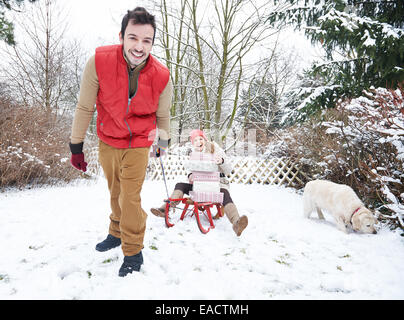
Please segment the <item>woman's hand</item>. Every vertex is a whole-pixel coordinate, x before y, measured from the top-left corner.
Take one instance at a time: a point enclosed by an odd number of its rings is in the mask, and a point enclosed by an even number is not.
[[[216,154],[214,155],[215,159],[215,163],[218,165],[222,165],[224,162],[224,160],[220,155]]]

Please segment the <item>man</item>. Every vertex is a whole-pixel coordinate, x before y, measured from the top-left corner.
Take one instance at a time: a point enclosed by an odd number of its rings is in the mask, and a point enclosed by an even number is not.
[[[87,164],[84,159],[83,142],[96,105],[97,111],[97,134],[99,138],[99,160],[107,180],[110,193],[111,214],[110,218],[109,233],[106,239],[95,246],[97,251],[106,251],[121,245],[124,255],[124,260],[119,272],[119,276],[124,276],[135,271],[139,271],[143,261],[142,253],[147,214],[141,207],[140,194],[147,166],[150,147],[154,140],[157,125],[159,136],[159,148],[163,150],[168,146],[172,89],[169,70],[150,54],[154,43],[156,28],[154,17],[143,8],[138,7],[124,15],[119,35],[120,45],[105,46],[97,48],[95,54],[88,61],[83,74],[78,104],[75,113],[72,128],[70,147],[72,153],[71,162],[75,168],[85,171]]]

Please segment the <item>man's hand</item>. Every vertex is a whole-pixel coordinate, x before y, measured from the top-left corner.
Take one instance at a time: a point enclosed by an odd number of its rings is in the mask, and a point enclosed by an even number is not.
[[[78,144],[73,144],[69,143],[69,146],[72,154],[71,157],[70,161],[71,163],[76,169],[81,170],[86,173],[87,164],[88,163],[84,161],[84,153],[82,152],[83,146],[83,142]]]

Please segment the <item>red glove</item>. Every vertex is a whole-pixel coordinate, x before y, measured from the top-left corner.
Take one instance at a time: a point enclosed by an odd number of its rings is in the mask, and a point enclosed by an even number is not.
[[[83,146],[83,142],[78,144],[73,144],[69,143],[70,151],[71,149],[72,154],[70,162],[76,169],[81,170],[86,173],[87,164],[88,163],[84,161],[84,153],[82,152]]]
[[[86,172],[87,162],[84,161],[84,153],[81,153],[77,154],[72,154],[70,162],[76,169],[81,170],[84,172]]]

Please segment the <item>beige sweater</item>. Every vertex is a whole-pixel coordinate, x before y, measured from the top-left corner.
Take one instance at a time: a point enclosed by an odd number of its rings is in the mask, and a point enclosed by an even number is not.
[[[95,106],[99,87],[99,83],[95,65],[95,54],[87,62],[82,78],[78,103],[76,107],[71,134],[71,143],[75,144],[83,142],[87,131],[95,110]],[[170,114],[172,95],[172,82],[170,78],[169,81],[160,96],[158,107],[156,114],[157,126],[159,130],[159,137],[165,140],[169,139],[170,131]],[[131,95],[136,91],[138,74],[145,64],[143,63],[130,72],[130,89]]]

